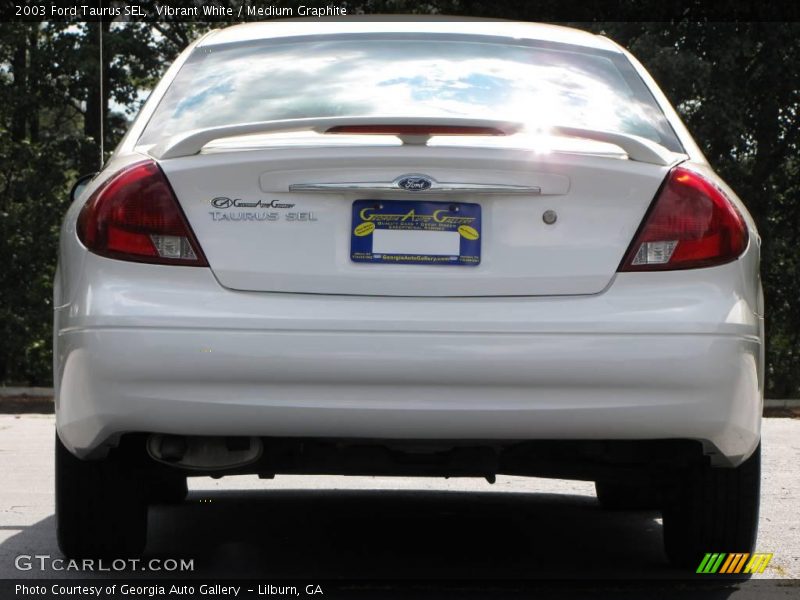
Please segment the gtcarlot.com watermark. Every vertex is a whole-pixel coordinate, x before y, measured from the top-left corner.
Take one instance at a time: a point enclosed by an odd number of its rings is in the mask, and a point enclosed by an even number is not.
[[[118,558],[109,560],[99,559],[85,559],[77,560],[36,554],[38,555],[19,555],[15,557],[14,565],[18,571],[43,571],[102,572],[127,572],[131,571],[148,572],[185,572],[194,571],[194,559],[153,558],[146,560],[131,558]]]

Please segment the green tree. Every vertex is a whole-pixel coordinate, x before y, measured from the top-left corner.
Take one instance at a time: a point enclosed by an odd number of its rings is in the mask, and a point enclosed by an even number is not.
[[[0,254],[3,258],[0,281],[0,383],[51,385],[52,282],[55,270],[58,230],[67,206],[70,186],[80,174],[97,171],[101,162],[100,149],[102,117],[106,155],[114,148],[139,106],[141,91],[152,87],[184,43],[209,27],[201,24],[165,22],[155,27],[140,23],[4,23],[0,23]],[[104,58],[102,68],[99,59],[100,28],[103,32]]]

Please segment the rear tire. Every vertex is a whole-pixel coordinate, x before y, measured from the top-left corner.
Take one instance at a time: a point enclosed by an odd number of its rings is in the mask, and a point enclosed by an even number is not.
[[[752,552],[756,543],[760,498],[760,444],[751,456],[737,468],[714,468],[707,466],[694,469],[686,474],[682,483],[675,488],[663,512],[663,530],[665,551],[670,562],[676,566],[696,569],[707,552],[724,552],[729,553]]]
[[[161,502],[167,504],[177,504],[181,503],[185,500],[188,493],[187,477],[177,472],[175,473],[166,473],[155,475],[152,480],[151,489],[151,498],[156,502]]]
[[[596,495],[599,503],[604,509],[613,510],[656,510],[662,507],[661,495],[656,487],[643,485],[634,485],[600,481],[595,481]]]
[[[84,461],[71,454],[56,435],[55,466],[57,540],[62,553],[68,558],[133,557],[141,555],[145,547],[147,523],[147,502],[145,480],[141,471],[124,456],[114,451],[105,459],[94,461]]]

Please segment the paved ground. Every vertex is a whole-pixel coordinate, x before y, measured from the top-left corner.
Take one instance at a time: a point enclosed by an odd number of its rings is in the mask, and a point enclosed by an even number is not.
[[[581,577],[658,578],[681,575],[667,566],[661,548],[660,515],[649,512],[608,513],[597,506],[591,483],[500,476],[495,486],[476,479],[357,478],[280,476],[271,482],[245,476],[214,480],[206,478],[192,479],[190,497],[184,505],[152,507],[147,555],[157,557],[193,557],[197,576],[348,577],[525,578],[541,576]],[[64,572],[16,571],[13,560],[20,554],[59,554],[55,542],[52,487],[53,415],[0,415],[0,578],[33,577],[64,577]],[[800,419],[766,419],[764,425],[764,472],[759,551],[775,553],[765,577],[800,579]],[[799,596],[800,588],[786,582]]]

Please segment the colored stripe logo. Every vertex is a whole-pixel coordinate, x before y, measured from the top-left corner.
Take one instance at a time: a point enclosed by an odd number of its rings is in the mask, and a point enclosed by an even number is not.
[[[706,553],[695,573],[704,574],[734,574],[743,573],[748,574],[763,573],[773,556],[773,553],[755,553],[751,555],[750,553]]]

